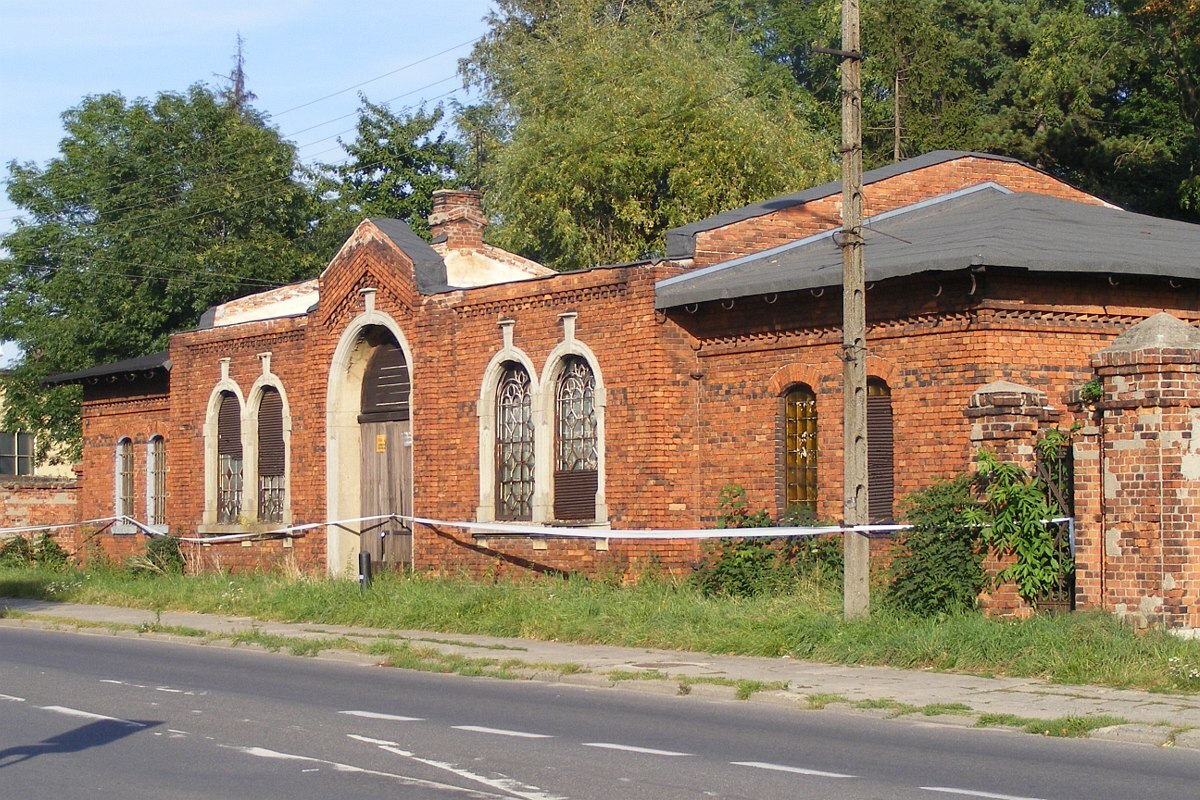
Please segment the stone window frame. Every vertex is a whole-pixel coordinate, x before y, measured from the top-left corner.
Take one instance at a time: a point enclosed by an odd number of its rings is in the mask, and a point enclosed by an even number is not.
[[[153,434],[146,443],[146,525],[157,532],[168,533],[166,512],[167,488],[167,474],[166,441],[162,434]]]
[[[497,395],[508,364],[516,364],[524,369],[530,380],[529,389],[534,436],[534,485],[531,503],[531,518],[522,522],[543,523],[550,521],[550,511],[547,507],[546,479],[543,474],[548,460],[544,453],[546,439],[543,418],[543,401],[544,391],[535,366],[527,354],[509,343],[492,357],[484,371],[476,412],[479,419],[479,503],[476,515],[477,522],[497,522],[496,483],[497,479],[496,462]]]
[[[292,430],[292,418],[287,394],[279,377],[269,370],[269,357],[266,361],[266,371],[257,379],[248,392],[249,400],[243,407],[242,424],[243,464],[243,498],[242,511],[245,519],[259,520],[259,487],[258,464],[259,449],[258,420],[264,389],[272,388],[280,395],[284,451],[284,495],[282,520],[266,523],[287,526],[292,523],[291,493],[292,461],[291,434]]]
[[[607,392],[604,379],[595,354],[587,345],[574,338],[573,324],[569,329],[569,338],[559,343],[547,357],[543,371],[544,378],[541,389],[540,408],[552,410],[543,420],[535,415],[535,426],[539,434],[535,440],[537,487],[544,487],[540,503],[546,510],[545,521],[554,521],[554,473],[557,456],[556,452],[558,419],[557,396],[559,383],[564,369],[572,357],[582,359],[590,369],[594,379],[598,473],[594,520],[560,521],[566,524],[583,527],[592,526],[604,527],[609,524],[606,497],[606,423]]]
[[[114,457],[114,516],[118,518],[114,523],[112,530],[113,534],[134,534],[138,532],[137,526],[120,518],[125,517],[132,519],[136,518],[135,481],[135,456],[133,439],[129,436],[120,436],[113,451]]]
[[[246,434],[248,426],[246,416],[247,403],[240,386],[227,375],[229,359],[222,359],[223,377],[212,388],[208,402],[202,436],[204,443],[204,504],[201,525],[197,527],[199,533],[224,533],[245,531],[245,526],[240,523],[218,523],[218,491],[219,469],[218,444],[218,419],[223,395],[228,392],[234,395],[239,405],[241,436],[243,452],[243,502],[240,516],[246,517],[245,497],[246,473]]]

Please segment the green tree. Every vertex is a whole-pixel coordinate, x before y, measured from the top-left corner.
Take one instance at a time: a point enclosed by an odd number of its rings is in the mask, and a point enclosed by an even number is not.
[[[457,143],[449,139],[445,131],[438,131],[445,114],[440,107],[428,112],[421,110],[408,114],[393,112],[384,105],[372,103],[363,95],[355,141],[341,143],[349,158],[345,163],[322,165],[323,175],[319,185],[330,200],[341,228],[352,227],[364,217],[379,216],[405,220],[418,234],[427,237],[433,191],[454,184],[460,149]]]
[[[1,243],[10,255],[0,262],[0,338],[18,342],[23,354],[7,382],[10,425],[48,434],[58,441],[79,442],[78,392],[70,388],[47,390],[40,383],[45,376],[148,353],[165,347],[169,333],[194,326],[205,308],[232,298],[315,274],[322,263],[310,246],[310,235],[322,212],[309,186],[298,181],[296,151],[252,109],[223,103],[209,88],[197,84],[186,91],[130,102],[118,94],[92,95],[63,115],[66,132],[58,155],[46,165],[9,163],[8,195],[26,213]]]
[[[490,19],[491,31],[464,65],[464,76],[482,89],[489,118],[503,120],[509,128],[483,169],[485,200],[499,223],[493,237],[498,243],[562,270],[638,258],[662,249],[665,230],[719,211],[809,185],[833,174],[832,136],[814,129],[811,95],[797,90],[755,55],[737,27],[711,3],[523,0],[502,0]]]

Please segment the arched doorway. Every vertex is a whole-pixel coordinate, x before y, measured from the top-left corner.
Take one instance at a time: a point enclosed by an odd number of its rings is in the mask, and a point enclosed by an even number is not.
[[[368,329],[365,339],[370,349],[362,380],[358,421],[360,429],[360,516],[371,517],[393,514],[408,516],[410,512],[408,503],[412,485],[408,455],[411,447],[410,395],[411,385],[407,361],[398,343],[385,329]],[[412,562],[412,534],[410,525],[392,520],[364,522],[360,549],[371,553],[373,562],[397,566],[410,566]]]
[[[328,519],[337,523],[326,527],[328,571],[333,574],[353,575],[360,552],[369,552],[376,564],[397,567],[411,566],[413,554],[411,527],[396,521],[349,521],[371,516],[411,514],[413,491],[410,350],[397,323],[386,315],[371,309],[353,321],[341,336],[331,362],[327,392],[326,489]]]

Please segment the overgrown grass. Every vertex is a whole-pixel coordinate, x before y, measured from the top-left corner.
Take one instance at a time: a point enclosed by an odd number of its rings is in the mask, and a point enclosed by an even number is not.
[[[578,578],[485,583],[425,576],[380,576],[368,592],[351,582],[278,575],[131,576],[124,571],[45,571],[34,568],[0,568],[0,595],[129,606],[154,610],[181,610],[249,616],[261,619],[488,635],[761,656],[786,656],[832,663],[871,664],[994,675],[1035,676],[1059,682],[1172,691],[1200,691],[1193,665],[1200,664],[1200,642],[1186,641],[1155,630],[1139,636],[1106,613],[1038,617],[1020,622],[994,621],[973,613],[938,619],[917,619],[879,608],[867,620],[843,621],[838,592],[819,582],[803,584],[790,594],[735,598],[704,595],[690,586],[659,578],[626,588]]]

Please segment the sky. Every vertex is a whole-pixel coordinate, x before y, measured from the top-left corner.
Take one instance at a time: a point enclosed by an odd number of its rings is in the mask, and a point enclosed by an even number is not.
[[[352,139],[360,93],[400,111],[466,97],[456,72],[458,59],[469,54],[471,44],[487,30],[483,19],[492,7],[492,0],[366,1],[351,5],[307,0],[0,0],[0,165],[6,178],[10,161],[45,164],[58,153],[62,113],[90,95],[117,91],[128,99],[151,98],[164,91],[182,91],[198,81],[218,87],[233,68],[237,35],[242,35],[246,87],[257,96],[253,103],[287,139],[296,144],[303,163],[336,161],[344,155],[336,138]],[[10,231],[19,212],[4,193],[0,198],[0,235]],[[11,345],[0,345],[0,365],[13,356]]]

